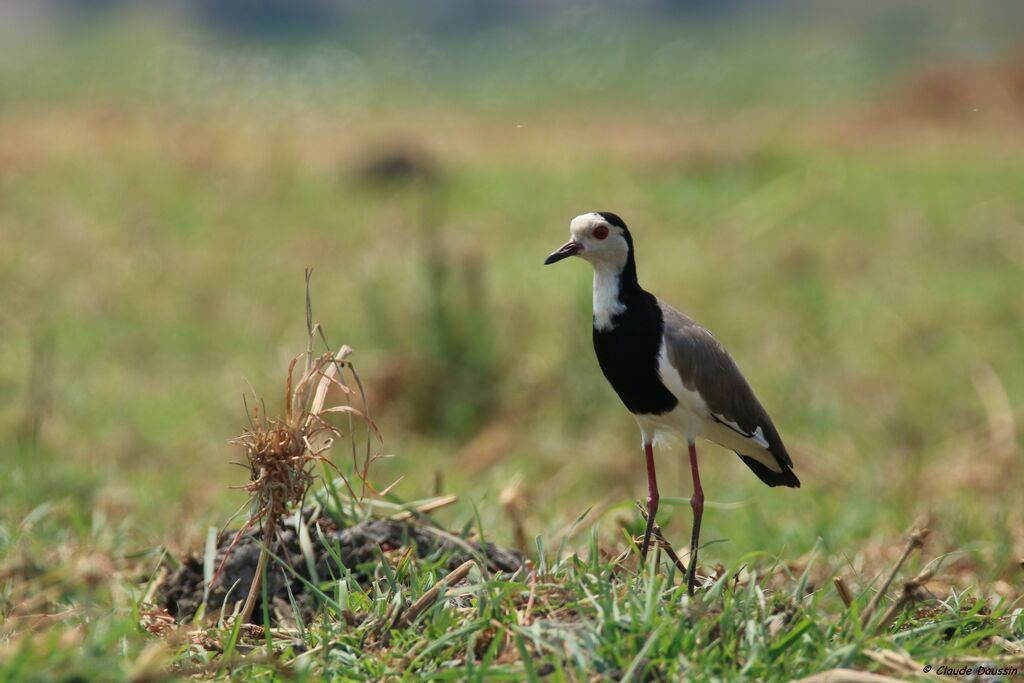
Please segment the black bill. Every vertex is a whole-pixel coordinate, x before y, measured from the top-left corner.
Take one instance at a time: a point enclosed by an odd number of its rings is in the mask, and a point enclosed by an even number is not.
[[[574,240],[569,241],[553,252],[544,260],[544,265],[548,265],[578,254],[582,251],[582,245]]]

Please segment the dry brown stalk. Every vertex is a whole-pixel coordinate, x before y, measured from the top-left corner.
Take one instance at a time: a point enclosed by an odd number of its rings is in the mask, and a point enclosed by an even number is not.
[[[526,606],[520,624],[524,626],[529,626],[532,622],[532,613],[535,603],[537,579],[537,573],[535,569],[531,572],[530,589]]]
[[[426,502],[412,510],[408,510],[395,514],[390,518],[396,521],[401,521],[411,519],[414,517],[451,505],[458,501],[458,496],[453,494],[451,495],[443,496]]]
[[[672,546],[664,536],[656,520],[652,528],[652,536],[656,542],[655,547],[664,549],[670,559],[681,573],[684,578],[688,576],[688,570],[674,550]],[[647,521],[648,515],[646,508],[638,500],[636,504],[645,522]]]
[[[796,681],[796,683],[902,683],[903,679],[894,678],[865,671],[861,671],[850,669],[838,668],[822,672]]]
[[[525,553],[527,549],[527,544],[524,519],[524,513],[528,506],[527,499],[522,484],[522,478],[518,476],[510,481],[500,493],[499,500],[506,514],[512,523],[515,546],[518,550]]]
[[[921,678],[938,681],[944,680],[941,676],[924,672],[925,666],[905,654],[887,649],[877,649],[875,650],[864,650],[864,655],[891,673],[905,677]]]
[[[900,597],[886,610],[876,628],[876,633],[884,631],[907,605],[918,599],[928,599],[924,589],[925,584],[932,578],[933,572],[931,568],[926,568],[915,577],[905,582]]]
[[[903,552],[880,589],[876,593],[872,598],[861,617],[862,626],[867,626],[880,601],[887,591],[901,568],[913,551],[922,547],[931,530],[925,528],[915,528],[911,533]]]
[[[846,608],[849,608],[853,600],[852,595],[844,580],[841,576],[835,576],[833,579],[833,583],[840,598]]]
[[[1010,641],[998,635],[994,635],[989,638],[993,644],[997,645],[1012,654],[1024,654],[1024,645]]]
[[[397,621],[397,626],[404,626],[413,622],[424,610],[433,605],[441,592],[463,580],[476,563],[469,559],[454,570],[427,591],[406,610]]]

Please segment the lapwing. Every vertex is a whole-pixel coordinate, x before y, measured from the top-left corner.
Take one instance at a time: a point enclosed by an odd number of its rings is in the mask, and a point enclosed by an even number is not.
[[[640,429],[648,479],[647,522],[641,547],[641,558],[646,558],[659,501],[652,444],[676,435],[686,438],[693,484],[691,503],[693,518],[687,584],[692,596],[704,499],[699,474],[695,440],[700,437],[733,450],[761,481],[770,486],[800,487],[800,483],[792,469],[793,463],[773,423],[729,353],[708,330],[642,288],[638,282],[633,239],[623,220],[611,212],[596,212],[579,215],[570,222],[571,239],[545,259],[545,266],[576,255],[593,266],[593,342],[598,362],[607,380],[635,419]]]

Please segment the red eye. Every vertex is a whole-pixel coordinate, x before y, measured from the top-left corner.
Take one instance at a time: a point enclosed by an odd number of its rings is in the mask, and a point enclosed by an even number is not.
[[[599,225],[593,229],[592,233],[593,237],[599,240],[604,240],[609,235],[609,230],[607,226],[603,225]]]

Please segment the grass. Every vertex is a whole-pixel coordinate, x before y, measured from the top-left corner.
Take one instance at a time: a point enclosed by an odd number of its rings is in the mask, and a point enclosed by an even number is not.
[[[924,665],[1020,668],[1022,655],[1006,653],[1021,636],[1020,610],[1009,600],[987,600],[955,592],[945,599],[899,613],[889,628],[879,624],[880,611],[862,624],[861,615],[872,592],[860,584],[848,609],[826,579],[834,569],[818,548],[800,561],[785,564],[754,551],[727,569],[720,566],[706,589],[691,599],[673,565],[652,558],[647,567],[635,567],[635,555],[624,562],[605,556],[594,531],[578,553],[544,553],[545,560],[512,575],[490,575],[472,561],[460,570],[464,577],[437,591],[447,573],[442,558],[411,563],[403,553],[394,553],[378,566],[373,581],[361,585],[349,575],[322,584],[322,614],[301,628],[241,629],[232,623],[171,626],[141,600],[146,586],[131,588],[122,578],[98,577],[78,567],[32,577],[33,588],[57,588],[72,623],[46,629],[16,611],[7,618],[21,636],[8,644],[2,671],[6,680],[55,679],[74,674],[89,678],[151,680],[169,675],[225,674],[249,680],[283,677],[291,679],[540,680],[624,679],[781,680],[837,668],[870,668],[898,678],[924,677]],[[90,543],[89,556],[96,563],[104,550],[116,552],[116,538],[108,545]],[[426,606],[410,620],[399,620],[400,610],[418,603]],[[121,596],[103,593],[110,585],[121,585]],[[22,579],[6,577],[8,586],[22,587]],[[65,546],[65,559],[75,559],[76,552]],[[122,606],[110,612],[108,600]]]
[[[142,51],[140,36],[73,45],[80,60],[45,59],[2,75],[0,165],[0,326],[0,451],[8,484],[0,501],[0,675],[8,679],[148,679],[194,671],[252,680],[286,677],[580,680],[593,673],[608,678],[787,679],[845,665],[906,678],[920,667],[999,661],[1021,644],[1019,559],[1024,556],[1024,478],[1018,465],[1024,367],[1022,298],[1024,179],[1018,124],[988,102],[968,121],[930,120],[903,103],[898,68],[838,51],[822,64],[787,53],[787,39],[704,38],[733,57],[718,81],[687,71],[695,95],[606,103],[596,90],[557,105],[559,84],[521,85],[532,96],[506,108],[479,94],[501,80],[471,75],[416,109],[400,94],[341,114],[334,92],[320,93],[297,118],[248,77],[245,98],[230,88],[183,103],[174,90],[146,91],[151,74],[141,59],[97,87],[109,54]],[[244,502],[234,448],[249,382],[278,410],[279,377],[303,340],[302,271],[313,267],[318,315],[336,343],[352,344],[385,445],[374,483],[405,477],[393,492],[402,501],[455,492],[460,502],[432,514],[439,524],[509,546],[525,536],[534,566],[508,578],[481,573],[479,565],[408,625],[381,627],[397,605],[411,605],[449,573],[443,558],[378,565],[369,584],[345,578],[327,585],[324,613],[301,630],[264,634],[213,622],[154,634],[139,626],[154,569],[202,549],[208,533]],[[780,427],[805,487],[797,491],[765,490],[734,457],[709,445],[701,448],[707,512],[702,559],[720,578],[691,601],[670,563],[638,568],[622,532],[639,533],[644,474],[634,426],[603,382],[589,346],[589,278],[581,263],[541,268],[573,215],[594,208],[623,214],[637,239],[642,283],[708,325],[732,351]],[[927,587],[937,598],[915,604],[878,632],[858,618],[917,523],[933,529],[927,544],[902,570],[879,611],[899,597],[904,582],[942,556]],[[393,146],[428,150],[441,172],[430,194],[399,184],[370,187],[359,174],[367,158]],[[687,538],[689,483],[680,453],[659,453],[664,533],[673,542]],[[807,76],[748,84],[773,63]],[[831,580],[842,575],[855,599],[847,609]],[[846,63],[855,84],[845,89],[828,76]]]

